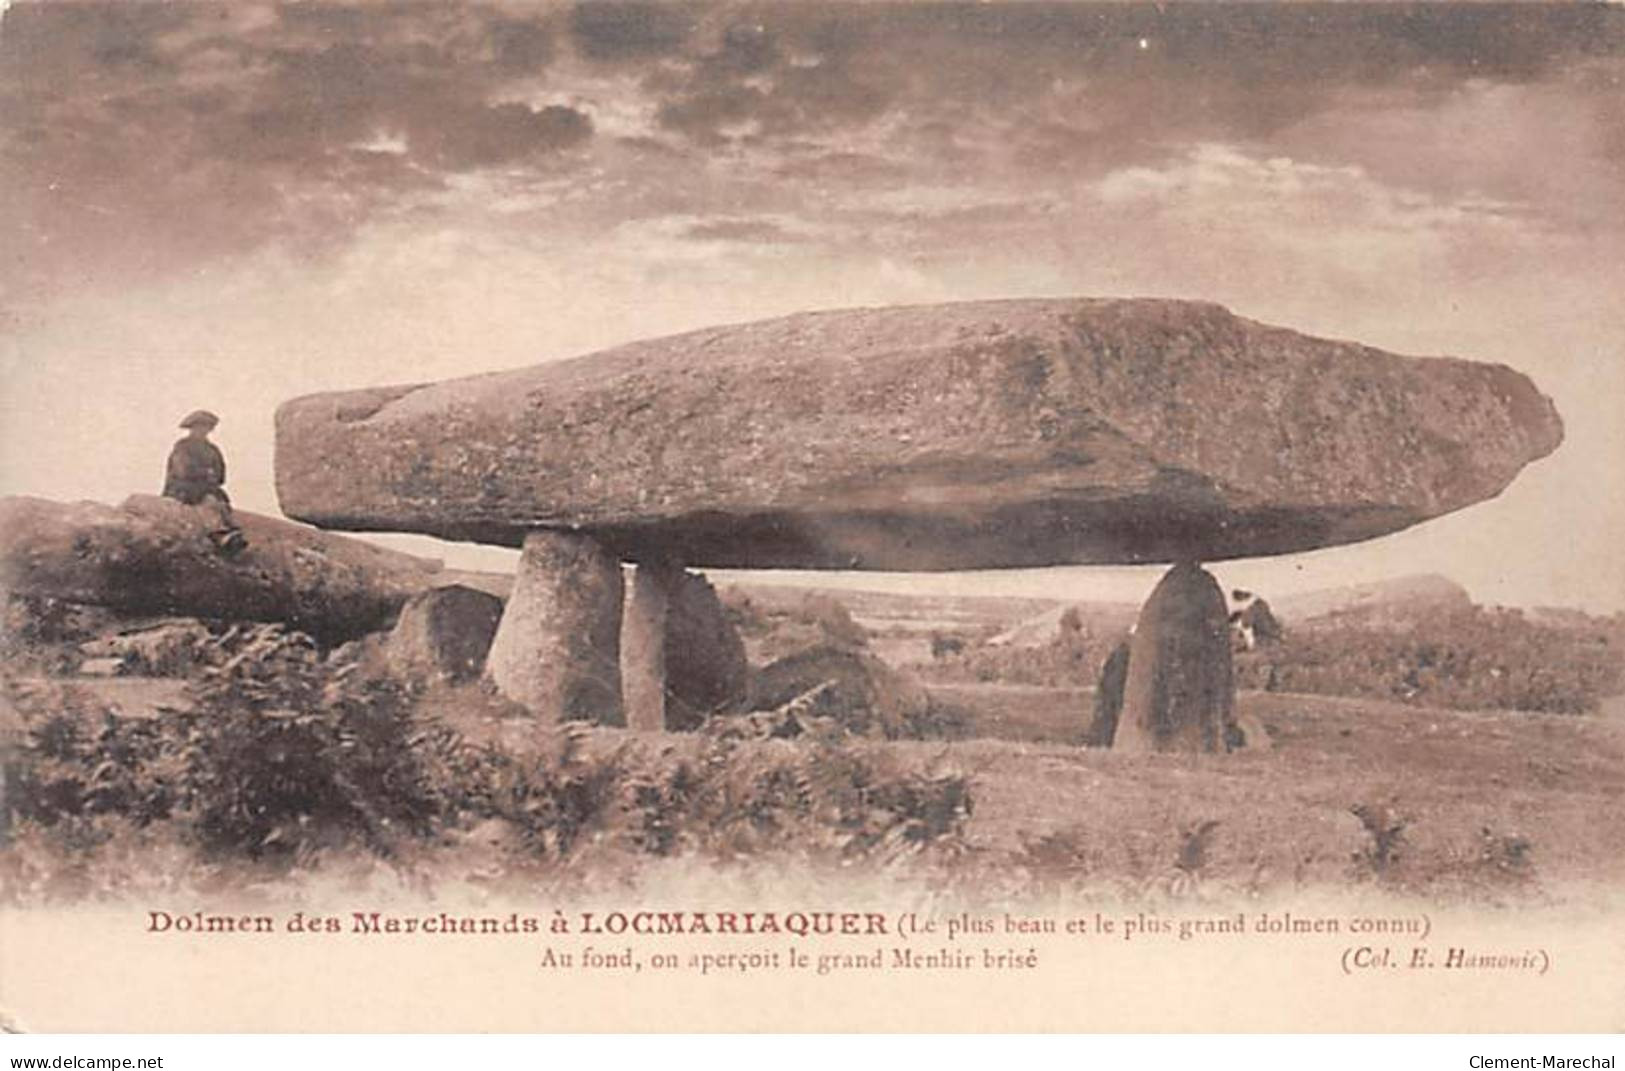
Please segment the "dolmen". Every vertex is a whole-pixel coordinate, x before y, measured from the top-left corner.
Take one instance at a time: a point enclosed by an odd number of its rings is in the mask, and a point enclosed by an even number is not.
[[[1079,298],[993,301],[811,313],[643,341],[579,358],[451,381],[312,395],[283,403],[276,417],[276,485],[285,514],[328,529],[411,532],[523,548],[518,578],[497,630],[485,673],[498,689],[548,719],[580,717],[663,726],[664,618],[691,567],[935,571],[1087,564],[1172,563],[1136,630],[1117,739],[1151,749],[1222,750],[1233,696],[1225,598],[1200,562],[1302,551],[1374,538],[1492,497],[1563,438],[1557,411],[1526,377],[1506,367],[1448,358],[1411,358],[1250,321],[1208,302]],[[637,565],[624,621],[621,562]],[[641,657],[621,659],[624,634]]]

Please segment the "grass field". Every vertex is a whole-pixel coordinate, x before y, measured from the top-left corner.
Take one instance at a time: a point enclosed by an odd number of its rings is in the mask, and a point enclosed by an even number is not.
[[[968,685],[951,688],[952,697],[985,737],[952,745],[957,759],[975,778],[977,809],[967,831],[973,845],[1027,855],[1084,879],[1146,881],[1176,877],[1182,852],[1200,851],[1183,869],[1242,888],[1377,881],[1419,890],[1479,892],[1625,879],[1625,721],[1616,710],[1594,717],[1450,711],[1317,696],[1241,693],[1239,710],[1262,721],[1274,745],[1267,751],[1219,756],[1128,755],[1078,748],[1088,693],[1073,690]],[[1353,812],[1357,806],[1402,827],[1387,858],[1373,854],[1375,836]],[[1186,843],[1208,821],[1217,822],[1196,847]],[[932,745],[909,743],[894,746],[929,754]]]
[[[972,806],[948,851],[923,853],[926,879],[976,895],[1016,897],[1071,888],[1135,899],[1181,895],[1195,888],[1248,896],[1302,889],[1368,887],[1435,898],[1501,901],[1565,898],[1582,886],[1619,888],[1625,881],[1625,714],[1617,705],[1597,716],[1462,712],[1316,696],[1242,692],[1238,709],[1266,729],[1271,747],[1221,756],[1129,755],[1079,746],[1090,700],[1089,691],[992,684],[932,685],[932,696],[953,706],[966,721],[967,738],[948,741],[851,740],[841,753],[873,761],[876,770],[908,770],[968,777]],[[527,858],[497,821],[472,830],[435,835],[394,858],[423,880],[460,884],[472,873],[530,878],[561,862]],[[643,777],[665,777],[677,762],[709,762],[705,736],[594,729],[582,733],[590,754],[619,756]],[[526,719],[499,719],[447,692],[425,711],[474,740],[520,757],[546,754],[550,734]],[[746,740],[730,760],[746,771],[774,761],[815,762],[815,745],[800,741]],[[130,717],[152,713],[144,705],[168,699],[169,688],[127,679],[86,684]],[[117,843],[125,879],[144,883],[136,838]],[[612,857],[617,882],[654,861],[623,853]],[[577,877],[599,864],[585,858],[571,862]],[[774,867],[798,862],[793,854],[761,862]],[[703,813],[689,810],[684,821],[706,821]]]

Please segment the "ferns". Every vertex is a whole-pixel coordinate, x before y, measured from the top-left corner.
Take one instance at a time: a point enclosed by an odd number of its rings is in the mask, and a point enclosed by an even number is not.
[[[769,852],[787,852],[837,862],[877,854],[897,854],[958,841],[971,810],[969,779],[952,774],[936,776],[898,769],[877,752],[860,754],[843,742],[789,744],[771,739],[751,744],[729,734],[709,739],[697,760],[682,758],[662,771],[647,771],[634,775],[629,785],[632,837],[641,850],[662,856],[695,852],[726,860]]]
[[[631,857],[697,855],[721,861],[774,852],[835,860],[906,855],[959,840],[972,803],[968,778],[903,770],[882,750],[859,753],[839,724],[792,710],[717,721],[707,733],[668,739],[658,746],[580,722],[537,728],[524,752],[477,742],[414,709],[414,696],[399,685],[322,658],[306,637],[271,626],[226,637],[232,653],[192,681],[192,709],[163,711],[151,719],[126,718],[63,686],[7,685],[6,696],[20,717],[20,741],[7,762],[2,830],[12,823],[84,863],[105,852],[113,827],[159,828],[188,846],[199,860],[251,862],[285,868],[315,865],[327,851],[355,849],[383,859],[454,842],[481,828],[535,863],[557,865],[576,858],[586,846]]]

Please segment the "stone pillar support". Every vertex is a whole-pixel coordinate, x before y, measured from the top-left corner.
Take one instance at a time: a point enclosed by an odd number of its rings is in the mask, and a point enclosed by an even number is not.
[[[621,662],[628,726],[633,729],[660,730],[667,728],[668,665],[667,642],[670,618],[685,578],[681,567],[669,562],[652,560],[638,564],[634,572],[622,635]]]
[[[515,581],[487,657],[486,674],[501,694],[527,707],[540,718],[550,721],[583,719],[606,725],[624,725],[619,654],[624,586],[619,561],[591,537],[561,530],[533,530],[526,535]]]
[[[1115,748],[1125,751],[1225,752],[1234,733],[1234,678],[1227,605],[1216,579],[1194,561],[1176,564],[1156,586],[1141,611],[1131,643]]]

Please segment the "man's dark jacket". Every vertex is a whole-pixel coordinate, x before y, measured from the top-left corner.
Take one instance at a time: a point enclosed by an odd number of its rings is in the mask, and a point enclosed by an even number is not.
[[[210,497],[229,502],[223,487],[226,475],[224,456],[214,444],[206,440],[186,437],[176,443],[168,459],[163,495],[194,506]]]

